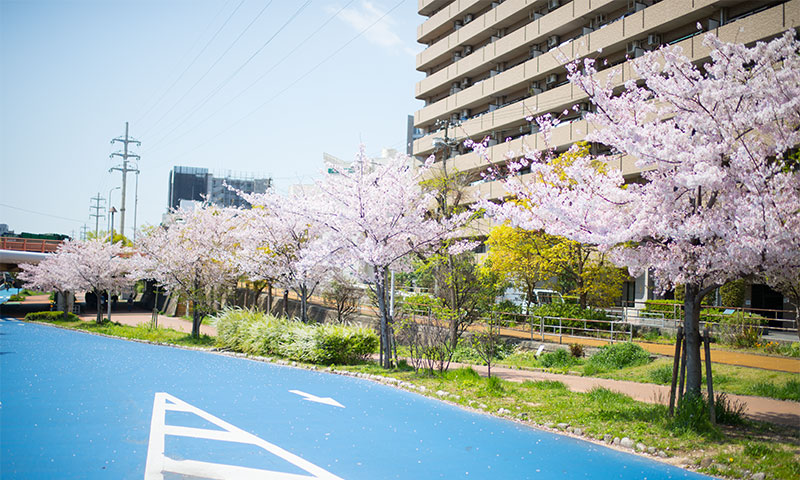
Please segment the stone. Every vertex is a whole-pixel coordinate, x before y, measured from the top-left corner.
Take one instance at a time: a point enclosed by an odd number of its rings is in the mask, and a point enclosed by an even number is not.
[[[517,414],[517,417],[522,420],[526,420],[528,418],[528,414],[525,412],[521,412]]]
[[[763,480],[767,477],[766,476],[764,472],[759,472],[754,474],[750,477],[751,479],[752,480]]]
[[[606,435],[603,435],[602,439],[605,443],[609,443],[612,442],[613,438],[612,435],[608,434],[604,434]]]
[[[573,432],[574,434],[579,436],[583,435],[583,430],[580,428],[574,428]]]
[[[545,422],[543,426],[547,428],[553,428],[555,427],[555,423],[551,422]]]
[[[648,447],[647,450],[650,455],[655,454],[657,450],[656,449],[655,447]]]
[[[566,431],[570,433],[573,433],[574,432],[574,428],[570,426],[568,427],[566,427]]]
[[[558,429],[563,430],[570,426],[569,425],[568,423],[558,423],[556,426]]]
[[[480,409],[486,409],[488,405],[481,403],[478,405]]]
[[[703,468],[707,468],[711,465],[713,460],[711,458],[707,457],[701,460],[699,465]]]
[[[658,457],[663,458],[667,458],[667,455],[665,451],[661,450],[659,450],[657,454]]]
[[[506,415],[511,413],[511,411],[507,409],[500,407],[497,411],[498,414],[502,415]]]
[[[443,397],[448,395],[448,392],[441,390],[439,390],[435,392],[437,396]]]
[[[647,448],[643,443],[639,442],[640,443],[636,443],[636,449],[637,451],[644,452],[646,449]]]
[[[620,442],[620,445],[625,448],[633,448],[634,446],[634,441],[627,437],[623,437]]]
[[[620,438],[618,437],[614,437],[612,441],[612,444],[615,445],[619,445],[620,443]]]

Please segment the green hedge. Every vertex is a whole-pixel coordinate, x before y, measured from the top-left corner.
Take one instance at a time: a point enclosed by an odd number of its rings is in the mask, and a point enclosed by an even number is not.
[[[217,340],[218,346],[255,355],[274,355],[298,361],[320,364],[348,364],[360,361],[376,351],[378,344],[378,337],[373,331],[364,328],[330,324],[306,324],[300,321],[273,317],[256,311],[237,309],[230,309],[222,312],[211,320],[216,326],[218,335]]]
[[[608,345],[601,347],[599,351],[590,357],[586,367],[584,369],[585,374],[590,375],[607,371],[615,370],[631,366],[643,365],[649,362],[649,353],[636,343],[625,342]]]
[[[26,314],[25,320],[30,321],[41,321],[45,322],[62,321],[78,321],[80,320],[78,316],[72,313],[68,313],[65,318],[64,312],[60,311],[47,311],[43,312],[34,312]]]

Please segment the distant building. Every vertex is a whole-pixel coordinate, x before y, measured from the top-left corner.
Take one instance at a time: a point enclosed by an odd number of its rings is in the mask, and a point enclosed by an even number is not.
[[[248,206],[246,202],[234,192],[230,190],[227,186],[249,193],[264,193],[271,185],[271,178],[258,178],[253,174],[232,173],[216,174],[205,168],[179,166],[175,166],[170,173],[168,203],[168,209],[186,208],[188,202],[201,202],[205,201],[221,206]]]
[[[9,228],[8,224],[3,224],[5,223],[1,224],[0,225],[0,235],[2,235],[8,233],[13,233],[13,231],[10,231]]]

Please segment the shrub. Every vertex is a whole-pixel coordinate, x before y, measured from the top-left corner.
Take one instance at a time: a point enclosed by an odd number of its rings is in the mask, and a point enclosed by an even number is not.
[[[546,368],[563,367],[569,367],[578,363],[576,358],[571,355],[566,349],[558,349],[557,351],[545,353],[540,356],[538,361],[541,366]]]
[[[23,301],[25,300],[25,296],[21,294],[13,294],[9,297],[9,301],[14,302],[18,302]]]
[[[72,313],[66,313],[66,317],[63,311],[47,311],[45,312],[34,312],[26,314],[25,320],[30,321],[52,322],[57,321],[80,321],[79,317]]]
[[[590,374],[604,371],[620,369],[631,366],[642,365],[649,362],[649,353],[637,344],[630,342],[623,342],[608,345],[601,347],[599,351],[590,357],[588,365],[590,372],[585,372]]]
[[[743,279],[739,279],[727,283],[720,287],[720,292],[721,302],[723,306],[732,307],[742,307],[744,303],[746,283]]]
[[[746,312],[739,311],[729,315],[721,315],[715,319],[719,322],[719,327],[722,341],[733,346],[743,348],[750,348],[756,346],[761,339],[761,327],[767,322],[766,318]]]
[[[578,304],[562,303],[553,303],[539,306],[532,310],[533,314],[539,316],[558,317],[562,318],[594,320],[609,320],[605,311],[591,308],[580,308]]]
[[[217,328],[218,335],[217,344],[221,347],[256,355],[274,355],[305,362],[327,364],[347,364],[362,360],[376,350],[378,343],[377,334],[367,329],[341,325],[319,324],[306,324],[299,321],[278,318],[250,310],[238,309],[227,309],[212,319]]]
[[[579,358],[583,357],[585,355],[584,348],[582,345],[577,343],[574,343],[569,345],[570,351],[570,355],[571,353],[572,357]]]
[[[682,301],[676,300],[646,300],[644,312],[654,312],[663,313],[666,318],[680,318],[682,315]]]

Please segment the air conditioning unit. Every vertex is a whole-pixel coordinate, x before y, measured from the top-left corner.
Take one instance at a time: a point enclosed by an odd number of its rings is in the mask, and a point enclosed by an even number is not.
[[[498,7],[499,6],[501,2],[499,1],[493,1],[491,4],[491,8],[493,9]]]
[[[594,29],[589,26],[586,26],[582,27],[581,35],[587,35],[593,31],[593,30]]]
[[[543,16],[543,14],[539,11],[531,10],[529,17],[532,20],[537,20]]]
[[[548,0],[547,5],[548,10],[552,11],[560,7],[560,0]]]
[[[471,79],[468,77],[464,77],[466,78],[461,79],[461,88],[463,89],[469,87],[471,83]]]
[[[456,62],[460,60],[461,59],[461,55],[460,52],[454,52],[453,55],[453,62]]]
[[[493,69],[491,71],[490,69],[489,76],[492,77],[493,77],[501,73],[501,70]]]
[[[530,91],[532,95],[542,94],[543,90],[540,81],[533,81],[532,83],[531,81]]]
[[[553,35],[547,38],[547,46],[549,50],[558,46],[560,41],[560,37],[557,35]]]
[[[626,49],[626,53],[629,57],[636,58],[642,55],[644,51],[641,47],[639,41],[632,41],[628,43]]]
[[[601,13],[596,15],[593,20],[592,25],[596,30],[607,23],[607,20],[606,15]]]
[[[461,119],[464,120],[468,119],[471,115],[471,110],[469,109],[463,109],[461,112]]]
[[[454,23],[454,30],[459,30],[462,26],[462,22],[458,20],[455,20]]]
[[[496,35],[492,35],[490,38],[490,43],[493,43],[499,40],[500,38],[500,37]]]
[[[707,20],[708,29],[707,27],[707,31],[713,30],[719,28],[720,24],[720,20],[711,18]]]
[[[465,25],[471,22],[474,18],[473,14],[466,14],[463,20],[463,24]]]
[[[459,117],[457,113],[452,113],[450,119],[452,123],[456,123],[459,121]]]
[[[489,106],[488,111],[491,112],[499,108],[499,106],[495,104],[491,103],[493,104],[489,104]]]
[[[465,45],[463,48],[463,53],[465,57],[473,52],[473,47],[469,45]]]
[[[590,104],[587,102],[582,102],[578,104],[577,105],[577,110],[580,114],[584,114],[591,111],[590,108]]]
[[[541,55],[542,51],[539,45],[537,44],[531,46],[529,51],[530,55],[530,58],[535,58]]]
[[[633,13],[637,12],[646,8],[646,6],[643,2],[634,0],[629,0],[628,3],[628,11],[629,13]]]
[[[552,74],[547,75],[546,80],[546,84],[548,87],[552,87],[554,85],[558,82],[558,75],[554,73]]]
[[[648,35],[647,40],[647,46],[650,47],[655,48],[660,46],[662,42],[661,35],[656,33],[653,33]]]

